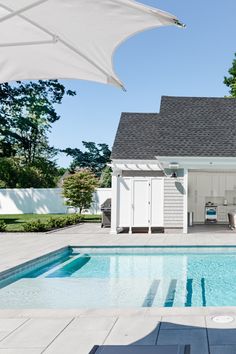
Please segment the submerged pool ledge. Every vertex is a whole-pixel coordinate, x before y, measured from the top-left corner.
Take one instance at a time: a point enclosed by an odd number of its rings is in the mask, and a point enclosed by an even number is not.
[[[69,255],[72,251],[72,249],[70,246],[66,246],[50,252],[43,255],[21,263],[16,266],[12,267],[1,272],[0,273],[0,282],[10,279],[13,277],[17,277],[18,274],[22,276],[22,274],[28,273],[38,268],[48,264],[52,262],[54,262],[60,259],[61,257]]]

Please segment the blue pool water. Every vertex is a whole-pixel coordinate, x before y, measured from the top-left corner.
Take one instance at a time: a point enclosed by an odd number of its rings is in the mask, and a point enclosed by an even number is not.
[[[236,306],[236,248],[155,248],[149,249],[94,249],[74,250],[73,254],[64,256],[59,261],[41,267],[9,281],[0,282],[0,308],[76,308],[81,307],[85,308],[112,307],[172,307],[177,306],[182,307],[201,306]]]

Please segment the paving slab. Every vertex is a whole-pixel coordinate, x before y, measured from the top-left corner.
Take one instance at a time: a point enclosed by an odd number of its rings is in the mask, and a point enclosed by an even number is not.
[[[221,345],[217,346],[211,346],[210,349],[210,354],[235,354],[236,352],[236,346],[228,345],[230,346],[226,345]]]
[[[77,353],[82,354],[88,354],[94,345],[98,345],[103,344],[110,331],[114,325],[117,319],[116,318],[108,317],[104,318],[100,317],[91,317],[87,318],[79,318],[74,320],[70,324],[55,340],[45,351],[45,354],[73,354]]]
[[[161,318],[145,317],[140,316],[136,318],[128,318],[120,317],[113,328],[105,341],[106,345],[116,344],[123,345],[155,345],[157,337]]]
[[[50,344],[61,331],[70,323],[72,319],[31,319],[21,326],[0,342],[0,348],[33,348],[31,349],[43,348]]]
[[[83,312],[81,312],[80,317],[116,317],[120,316],[125,317],[144,316],[147,314],[147,309],[145,308],[102,308],[100,309],[86,309],[85,308]]]
[[[162,319],[161,326],[161,330],[178,329],[182,330],[185,329],[190,329],[205,328],[205,320],[203,316],[179,315],[177,316],[163,316]]]
[[[24,348],[23,349],[19,348],[11,349],[7,348],[1,349],[0,347],[0,354],[40,354],[42,353],[42,349]]]
[[[206,316],[206,324],[207,328],[218,329],[236,329],[236,315],[234,310],[234,312],[230,311],[225,311],[223,315],[226,316],[230,316],[233,320],[227,323],[218,323],[214,321],[213,322],[213,318],[217,316],[221,316],[221,314],[216,314],[212,316]]]
[[[30,318],[53,318],[51,319],[60,318],[67,318],[65,319],[79,317],[80,315],[84,313],[84,309],[43,309],[37,308],[39,309],[22,309],[18,311],[17,312],[14,317],[17,318],[17,317]],[[5,316],[4,311],[5,310],[0,310],[0,318]]]
[[[11,318],[3,318],[5,319],[0,319],[0,341],[6,337],[15,330],[22,325],[27,321],[27,319]]]
[[[160,330],[157,341],[157,345],[165,345],[176,344],[187,345],[187,344],[191,345],[191,354],[209,354],[208,348],[207,333],[205,329],[192,329],[188,330],[187,329],[183,330]]]
[[[208,329],[209,344],[212,346],[219,345],[235,345],[236,347],[236,329],[218,329],[214,328],[216,329]]]

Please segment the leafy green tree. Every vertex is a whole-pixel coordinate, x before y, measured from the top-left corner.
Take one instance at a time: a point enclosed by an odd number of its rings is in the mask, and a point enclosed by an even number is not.
[[[58,169],[54,160],[58,152],[55,148],[49,145],[48,137],[52,124],[57,121],[60,117],[56,111],[55,105],[62,103],[64,95],[74,96],[76,93],[70,90],[66,90],[64,86],[56,80],[52,80],[44,81],[40,80],[36,82],[17,82],[14,84],[5,83],[0,85],[0,178],[2,187],[4,185],[10,188],[15,187],[54,187],[61,173]],[[3,172],[4,168],[1,166],[5,166],[5,172]]]
[[[24,83],[18,82],[14,85],[6,84],[0,84],[0,130],[1,150],[6,150],[8,146],[9,155],[11,150],[11,156],[18,156],[22,158],[26,164],[32,164],[39,157],[52,158],[55,154],[55,150],[49,146],[47,135],[51,128],[51,124],[57,121],[60,117],[56,111],[55,104],[61,104],[63,98],[65,94],[74,96],[76,92],[69,90],[66,91],[64,86],[56,80],[52,80],[44,81],[40,80],[36,82],[30,82]]]
[[[98,184],[97,179],[91,171],[87,169],[83,169],[68,177],[64,180],[63,187],[63,195],[66,199],[66,205],[71,206],[77,209],[79,209],[79,213],[81,213],[83,209],[86,209],[90,207],[92,202],[93,194]]]
[[[36,162],[34,166],[22,165],[20,160],[16,158],[0,158],[0,188],[28,188],[32,187],[37,188],[47,188],[54,187],[62,174],[61,170],[57,168],[54,162],[44,160]]]
[[[68,148],[62,151],[73,158],[73,161],[70,167],[73,172],[78,168],[89,168],[97,177],[101,176],[102,171],[110,160],[111,152],[107,144],[97,144],[93,142],[88,142],[82,141],[85,150],[84,152],[77,148],[71,149],[73,148]]]
[[[19,173],[19,167],[16,161],[12,158],[6,158],[2,157],[1,159],[0,157],[0,188],[13,188],[17,186],[17,182]]]
[[[56,166],[55,162],[47,160],[41,158],[36,161],[33,166],[24,166],[20,171],[17,182],[17,188],[28,188],[32,187],[37,188],[51,188],[55,187],[61,175],[60,171]]]
[[[231,75],[227,77],[224,77],[224,83],[228,88],[229,86],[230,91],[229,92],[231,97],[232,97],[236,98],[236,52],[235,55],[235,59],[233,60],[232,67],[230,68],[228,72]]]
[[[108,166],[106,166],[103,170],[101,174],[101,176],[99,182],[99,187],[102,188],[110,188],[111,186],[111,173],[112,171],[110,167]]]

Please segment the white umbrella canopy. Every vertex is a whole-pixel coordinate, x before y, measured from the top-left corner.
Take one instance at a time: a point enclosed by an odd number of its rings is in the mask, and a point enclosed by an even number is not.
[[[113,68],[113,55],[117,47],[130,36],[142,31],[152,28],[169,25],[182,26],[175,16],[157,9],[145,6],[132,0],[5,0],[1,0],[0,7],[0,83],[18,80],[51,79],[75,79],[90,80],[103,83],[109,83],[123,87]]]

